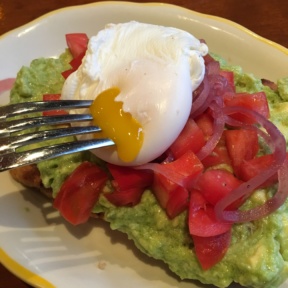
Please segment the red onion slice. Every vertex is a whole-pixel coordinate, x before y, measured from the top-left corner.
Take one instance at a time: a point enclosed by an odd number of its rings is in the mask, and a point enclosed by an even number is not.
[[[203,84],[203,88],[199,95],[198,95],[196,99],[193,99],[193,101],[192,108],[190,114],[192,118],[194,118],[198,115],[200,115],[202,110],[205,111],[205,110],[208,106],[206,108],[205,104],[209,96],[210,87],[209,82],[207,77],[205,76],[202,83]],[[201,112],[200,109],[201,107],[205,107],[201,109]],[[199,112],[200,110],[200,114]]]
[[[247,222],[251,221],[258,220],[274,212],[282,206],[286,200],[288,196],[288,162],[286,159],[282,166],[278,171],[278,187],[277,191],[272,198],[271,198],[262,205],[252,209],[245,211],[239,211],[241,210],[233,211],[223,211],[223,217],[226,221],[233,222]]]
[[[220,63],[218,61],[214,60],[215,61],[210,61],[210,62],[206,64],[207,72],[208,75],[218,75],[220,72]]]
[[[251,195],[252,192],[269,178],[277,172],[280,168],[286,171],[285,164],[282,168],[282,166],[286,158],[286,142],[284,137],[275,125],[264,117],[254,111],[239,107],[225,107],[222,112],[227,115],[236,113],[240,113],[250,117],[254,117],[261,126],[266,129],[267,132],[273,140],[273,149],[274,159],[273,163],[269,168],[264,170],[258,175],[241,185],[217,203],[215,207],[215,211],[218,218],[230,222],[243,222],[250,221],[262,218],[275,210],[268,209],[268,203],[248,211],[224,211],[230,204],[239,199],[246,198]],[[283,197],[279,200],[275,193],[276,200],[272,200],[278,205],[273,204],[273,209],[281,203],[283,204]],[[285,182],[282,178],[286,178],[282,175],[284,172],[279,172],[281,175],[281,183],[281,190],[284,185],[285,187]],[[276,194],[282,196],[283,193]],[[265,208],[259,208],[263,206]]]
[[[195,118],[203,113],[210,105],[214,99],[218,97],[224,93],[224,88],[227,83],[226,79],[220,75],[213,75],[203,78],[206,82],[204,86],[204,88],[202,92],[195,101],[197,103],[193,103],[190,115],[193,118]]]
[[[218,105],[217,103],[213,102],[210,106],[213,112],[214,121],[213,130],[213,134],[208,140],[206,143],[197,154],[196,154],[199,159],[202,160],[212,153],[213,149],[215,148],[219,141],[223,133],[225,125],[225,119],[223,114],[222,111],[223,108]]]

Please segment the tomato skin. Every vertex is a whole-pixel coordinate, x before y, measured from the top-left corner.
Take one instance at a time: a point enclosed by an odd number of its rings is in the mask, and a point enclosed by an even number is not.
[[[113,178],[112,182],[114,187],[119,190],[125,190],[137,187],[138,188],[142,188],[147,187],[152,185],[153,179],[153,174],[151,171],[147,170],[138,170],[128,167],[121,166],[115,165],[108,163],[107,166]]]
[[[87,222],[90,216],[91,211],[98,199],[101,191],[105,184],[108,179],[107,174],[96,165],[92,163],[86,161],[81,163],[65,181],[62,186],[54,201],[54,207],[58,209],[64,218],[69,222],[74,225],[76,225]]]
[[[232,223],[223,222],[217,219],[215,213],[213,205],[209,204],[200,191],[194,190],[190,193],[189,216],[189,230],[190,234],[203,237],[209,237],[221,234],[226,232],[231,229]]]
[[[62,109],[56,109],[58,110],[44,111],[42,113],[43,116],[48,116],[63,115],[68,114],[68,112]],[[55,101],[60,100],[61,96],[61,94],[44,94],[43,97],[43,101]]]
[[[257,134],[256,130],[239,129],[237,130],[227,130],[224,132],[226,141],[226,145],[229,155],[231,159],[233,168],[236,175],[238,175],[238,168],[241,163],[246,160],[250,160],[254,158],[257,154],[259,150],[258,134]]]
[[[197,182],[196,187],[210,204],[214,206],[223,198],[227,195],[233,190],[244,182],[237,178],[231,173],[225,170],[217,169],[212,169],[210,170],[206,170],[199,178]],[[239,200],[228,207],[232,209],[237,209],[243,202]]]
[[[86,33],[71,33],[65,35],[67,45],[74,59],[75,58],[76,58],[85,51],[87,50],[87,46],[89,39]]]
[[[268,119],[270,114],[269,109],[267,98],[265,93],[263,92],[257,92],[252,94],[246,93],[235,93],[233,97],[228,97],[224,99],[224,102],[226,106],[239,106],[256,112]],[[236,114],[231,114],[230,117],[231,117],[242,122],[249,124],[254,124],[256,120],[252,118],[241,114],[242,113],[234,113]]]
[[[229,230],[222,234],[210,237],[201,237],[192,235],[192,240],[193,238],[195,252],[201,266],[204,271],[209,269],[222,260],[226,253],[230,245],[231,239],[231,230]]]
[[[202,131],[193,119],[189,118],[186,124],[180,134],[176,140],[169,148],[169,149],[174,157],[176,159],[183,155],[184,154],[189,150],[190,150],[195,153],[197,153],[204,146],[205,142],[204,135]]]

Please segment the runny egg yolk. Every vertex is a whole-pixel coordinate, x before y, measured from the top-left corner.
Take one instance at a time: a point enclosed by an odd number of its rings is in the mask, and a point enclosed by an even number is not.
[[[93,102],[90,108],[91,113],[93,117],[93,124],[100,127],[102,131],[95,134],[94,138],[105,138],[107,137],[114,141],[116,145],[119,158],[125,162],[130,162],[134,160],[139,153],[143,143],[143,130],[141,124],[130,114],[122,110],[123,103],[115,101],[115,99],[120,92],[119,88],[113,87],[100,93]]]

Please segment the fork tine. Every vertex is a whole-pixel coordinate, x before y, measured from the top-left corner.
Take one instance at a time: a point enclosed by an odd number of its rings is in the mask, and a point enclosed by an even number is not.
[[[93,118],[91,114],[64,114],[66,115],[61,115],[37,117],[18,119],[17,120],[0,122],[0,138],[3,137],[9,136],[10,134],[11,133],[27,129],[38,127],[45,125],[52,125],[69,123],[81,121],[91,121]]]
[[[72,127],[60,128],[48,130],[44,130],[32,133],[13,136],[2,138],[0,138],[0,156],[2,152],[4,154],[13,152],[15,149],[35,143],[58,138],[83,134],[92,133],[96,133],[102,130],[97,126],[84,126],[82,127]]]
[[[58,100],[54,101],[46,101],[28,102],[12,104],[0,107],[0,120],[3,120],[13,116],[30,113],[35,112],[41,112],[50,110],[69,109],[74,109],[83,108],[91,106],[92,102],[91,100]]]
[[[60,156],[82,151],[95,149],[109,146],[114,145],[113,141],[109,139],[93,139],[83,141],[71,142],[60,144],[55,145],[47,147],[43,147],[27,151],[16,153],[14,152],[6,154],[0,154],[0,172],[14,168],[35,163],[42,161],[51,159]]]
[[[13,120],[8,118],[15,116],[35,112],[41,112],[51,110],[63,110],[83,108],[91,106],[92,101],[72,100],[58,100],[56,101],[48,101],[30,102],[14,104],[0,107],[0,172],[14,168],[39,162],[61,156],[77,152],[115,145],[111,139],[93,139],[87,140],[66,142],[61,144],[49,145],[46,141],[58,138],[89,133],[96,133],[102,130],[96,126],[65,127],[49,128],[31,133],[16,135],[10,133],[37,127],[61,124],[66,124],[77,121],[90,121],[94,119],[91,114],[70,114],[50,116],[38,116]],[[28,145],[44,141],[43,146],[33,149]],[[18,151],[17,148],[26,147],[25,151]]]

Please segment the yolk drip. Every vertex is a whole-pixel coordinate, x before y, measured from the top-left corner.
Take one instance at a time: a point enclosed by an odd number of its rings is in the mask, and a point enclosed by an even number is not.
[[[133,118],[131,114],[123,111],[122,107],[124,103],[115,101],[116,96],[121,92],[117,87],[106,90],[99,94],[93,102],[90,108],[91,113],[93,117],[93,124],[99,126],[102,131],[95,134],[95,138],[100,138],[107,137],[113,140],[116,145],[119,158],[125,162],[130,162],[134,160],[140,151],[143,141],[143,132],[140,124],[137,120]]]

